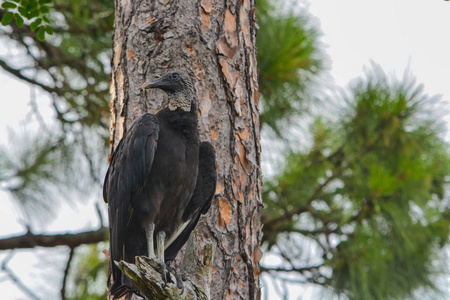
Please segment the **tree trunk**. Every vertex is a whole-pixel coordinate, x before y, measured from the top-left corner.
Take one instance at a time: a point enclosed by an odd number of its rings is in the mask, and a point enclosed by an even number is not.
[[[200,249],[208,238],[217,244],[213,265],[211,299],[260,299],[259,280],[259,261],[262,255],[259,247],[261,235],[260,215],[262,206],[260,160],[258,94],[255,37],[256,39],[255,0],[229,0],[225,1],[211,0],[156,1],[116,0],[115,27],[112,61],[111,94],[111,146],[115,147],[132,122],[142,114],[159,110],[166,104],[165,94],[159,91],[142,92],[141,86],[146,80],[155,79],[169,71],[182,70],[195,78],[197,95],[199,99],[199,133],[202,141],[210,141],[216,149],[218,174],[218,184],[213,204],[207,215],[202,217],[198,227],[200,234]]]

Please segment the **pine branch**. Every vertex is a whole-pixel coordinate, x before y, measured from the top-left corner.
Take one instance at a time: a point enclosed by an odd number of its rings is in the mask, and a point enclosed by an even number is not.
[[[308,282],[323,285],[328,285],[330,279],[322,274],[320,271],[320,267],[326,266],[325,264],[321,264],[313,266],[300,267],[296,267],[292,265],[289,267],[266,267],[262,266],[260,267],[261,271],[266,273],[270,276],[278,279],[284,282],[297,283],[304,283]],[[288,277],[282,276],[283,272],[287,274],[294,273],[301,274],[305,279],[293,278],[292,276]]]
[[[286,273],[293,272],[301,273],[306,272],[314,272],[318,271],[320,267],[324,266],[325,265],[321,264],[316,266],[311,266],[299,268],[294,267],[291,265],[292,266],[288,268],[282,267],[272,267],[274,268],[268,267],[260,266],[261,271],[264,272],[288,272]]]
[[[90,244],[97,243],[108,240],[108,233],[109,229],[106,227],[101,227],[100,229],[93,231],[87,231],[73,234],[69,233],[64,234],[48,235],[42,234],[36,235],[30,232],[30,231],[23,235],[0,239],[0,250],[21,249],[39,247],[46,247],[67,246],[71,248],[74,248],[83,244]]]
[[[271,219],[263,220],[263,224],[266,229],[274,226],[279,223],[283,222],[287,220],[291,220],[293,216],[298,215],[305,212],[309,212],[316,216],[320,216],[320,213],[310,205],[306,205],[293,210],[287,211],[283,214],[278,216]],[[316,186],[312,194],[305,203],[310,203],[319,196],[323,190],[336,176],[334,175],[327,178],[323,183]]]

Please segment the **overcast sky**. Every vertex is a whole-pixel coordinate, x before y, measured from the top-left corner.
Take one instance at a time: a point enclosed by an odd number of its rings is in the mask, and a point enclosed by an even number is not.
[[[363,74],[363,66],[369,66],[371,59],[389,73],[394,71],[400,78],[408,65],[419,83],[423,83],[428,94],[441,94],[443,100],[450,100],[450,3],[443,0],[317,0],[310,4],[310,13],[318,18],[323,36],[321,40],[326,46],[325,50],[332,62],[330,73],[336,85],[344,88],[350,80]],[[3,106],[8,108],[0,110],[0,143],[5,146],[8,142],[6,132],[7,126],[17,130],[23,123],[29,108],[30,91],[28,86],[7,76],[0,70],[0,82]],[[75,230],[98,226],[98,222],[92,203],[72,209],[63,209],[59,218],[50,224],[47,230],[56,231]],[[15,211],[6,194],[0,192],[0,237],[23,232],[23,226],[17,220]],[[31,280],[31,287],[35,288],[41,284],[37,270],[33,267],[37,261],[33,255],[25,254],[16,255],[10,263],[11,267],[21,276],[26,277],[26,281]],[[2,299],[24,299],[28,298],[3,277],[0,272],[0,287]],[[304,290],[290,288],[289,299],[312,299],[312,287]],[[59,250],[50,254],[59,257],[61,267],[64,267],[64,253]],[[39,260],[49,255],[40,253]],[[8,52],[0,49],[0,56]],[[5,258],[5,253],[0,258]],[[271,300],[276,298],[269,296]]]

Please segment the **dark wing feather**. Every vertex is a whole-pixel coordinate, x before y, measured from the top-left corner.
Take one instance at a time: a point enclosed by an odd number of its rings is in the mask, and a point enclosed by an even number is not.
[[[211,205],[212,199],[214,198],[217,182],[217,173],[215,152],[213,146],[208,142],[201,142],[199,150],[199,167],[196,185],[194,192],[183,214],[182,222],[186,224],[183,230],[179,231],[177,236],[173,238],[173,242],[166,246],[165,253],[165,262],[172,261],[188,239],[190,234],[197,224],[201,214],[206,214]]]
[[[133,212],[133,204],[139,196],[150,172],[156,150],[159,131],[159,123],[157,117],[151,114],[145,114],[133,123],[131,127],[119,143],[115,151],[112,156],[110,165],[105,179],[103,192],[104,200],[109,204],[110,236],[111,265],[114,281],[111,291],[114,294],[120,294],[124,292],[124,278],[120,271],[112,261],[119,261],[125,258],[124,251],[128,251],[127,256],[133,251],[130,245],[127,246],[129,221]],[[134,287],[127,283],[127,287]]]

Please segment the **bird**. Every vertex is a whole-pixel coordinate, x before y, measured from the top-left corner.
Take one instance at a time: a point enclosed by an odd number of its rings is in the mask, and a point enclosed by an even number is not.
[[[146,113],[134,121],[113,152],[103,185],[103,197],[108,206],[110,238],[110,266],[112,275],[110,293],[117,299],[128,293],[141,294],[136,286],[118,268],[114,262],[124,261],[134,263],[136,256],[147,256],[158,261],[165,282],[167,269],[166,263],[170,263],[186,242],[191,232],[199,221],[200,215],[207,213],[215,194],[217,179],[215,148],[208,142],[200,142],[198,131],[198,101],[192,79],[185,72],[175,71],[166,74],[154,81],[144,83],[142,89],[160,89],[168,95],[168,105],[156,114]],[[182,283],[177,282],[178,287],[182,289]]]

